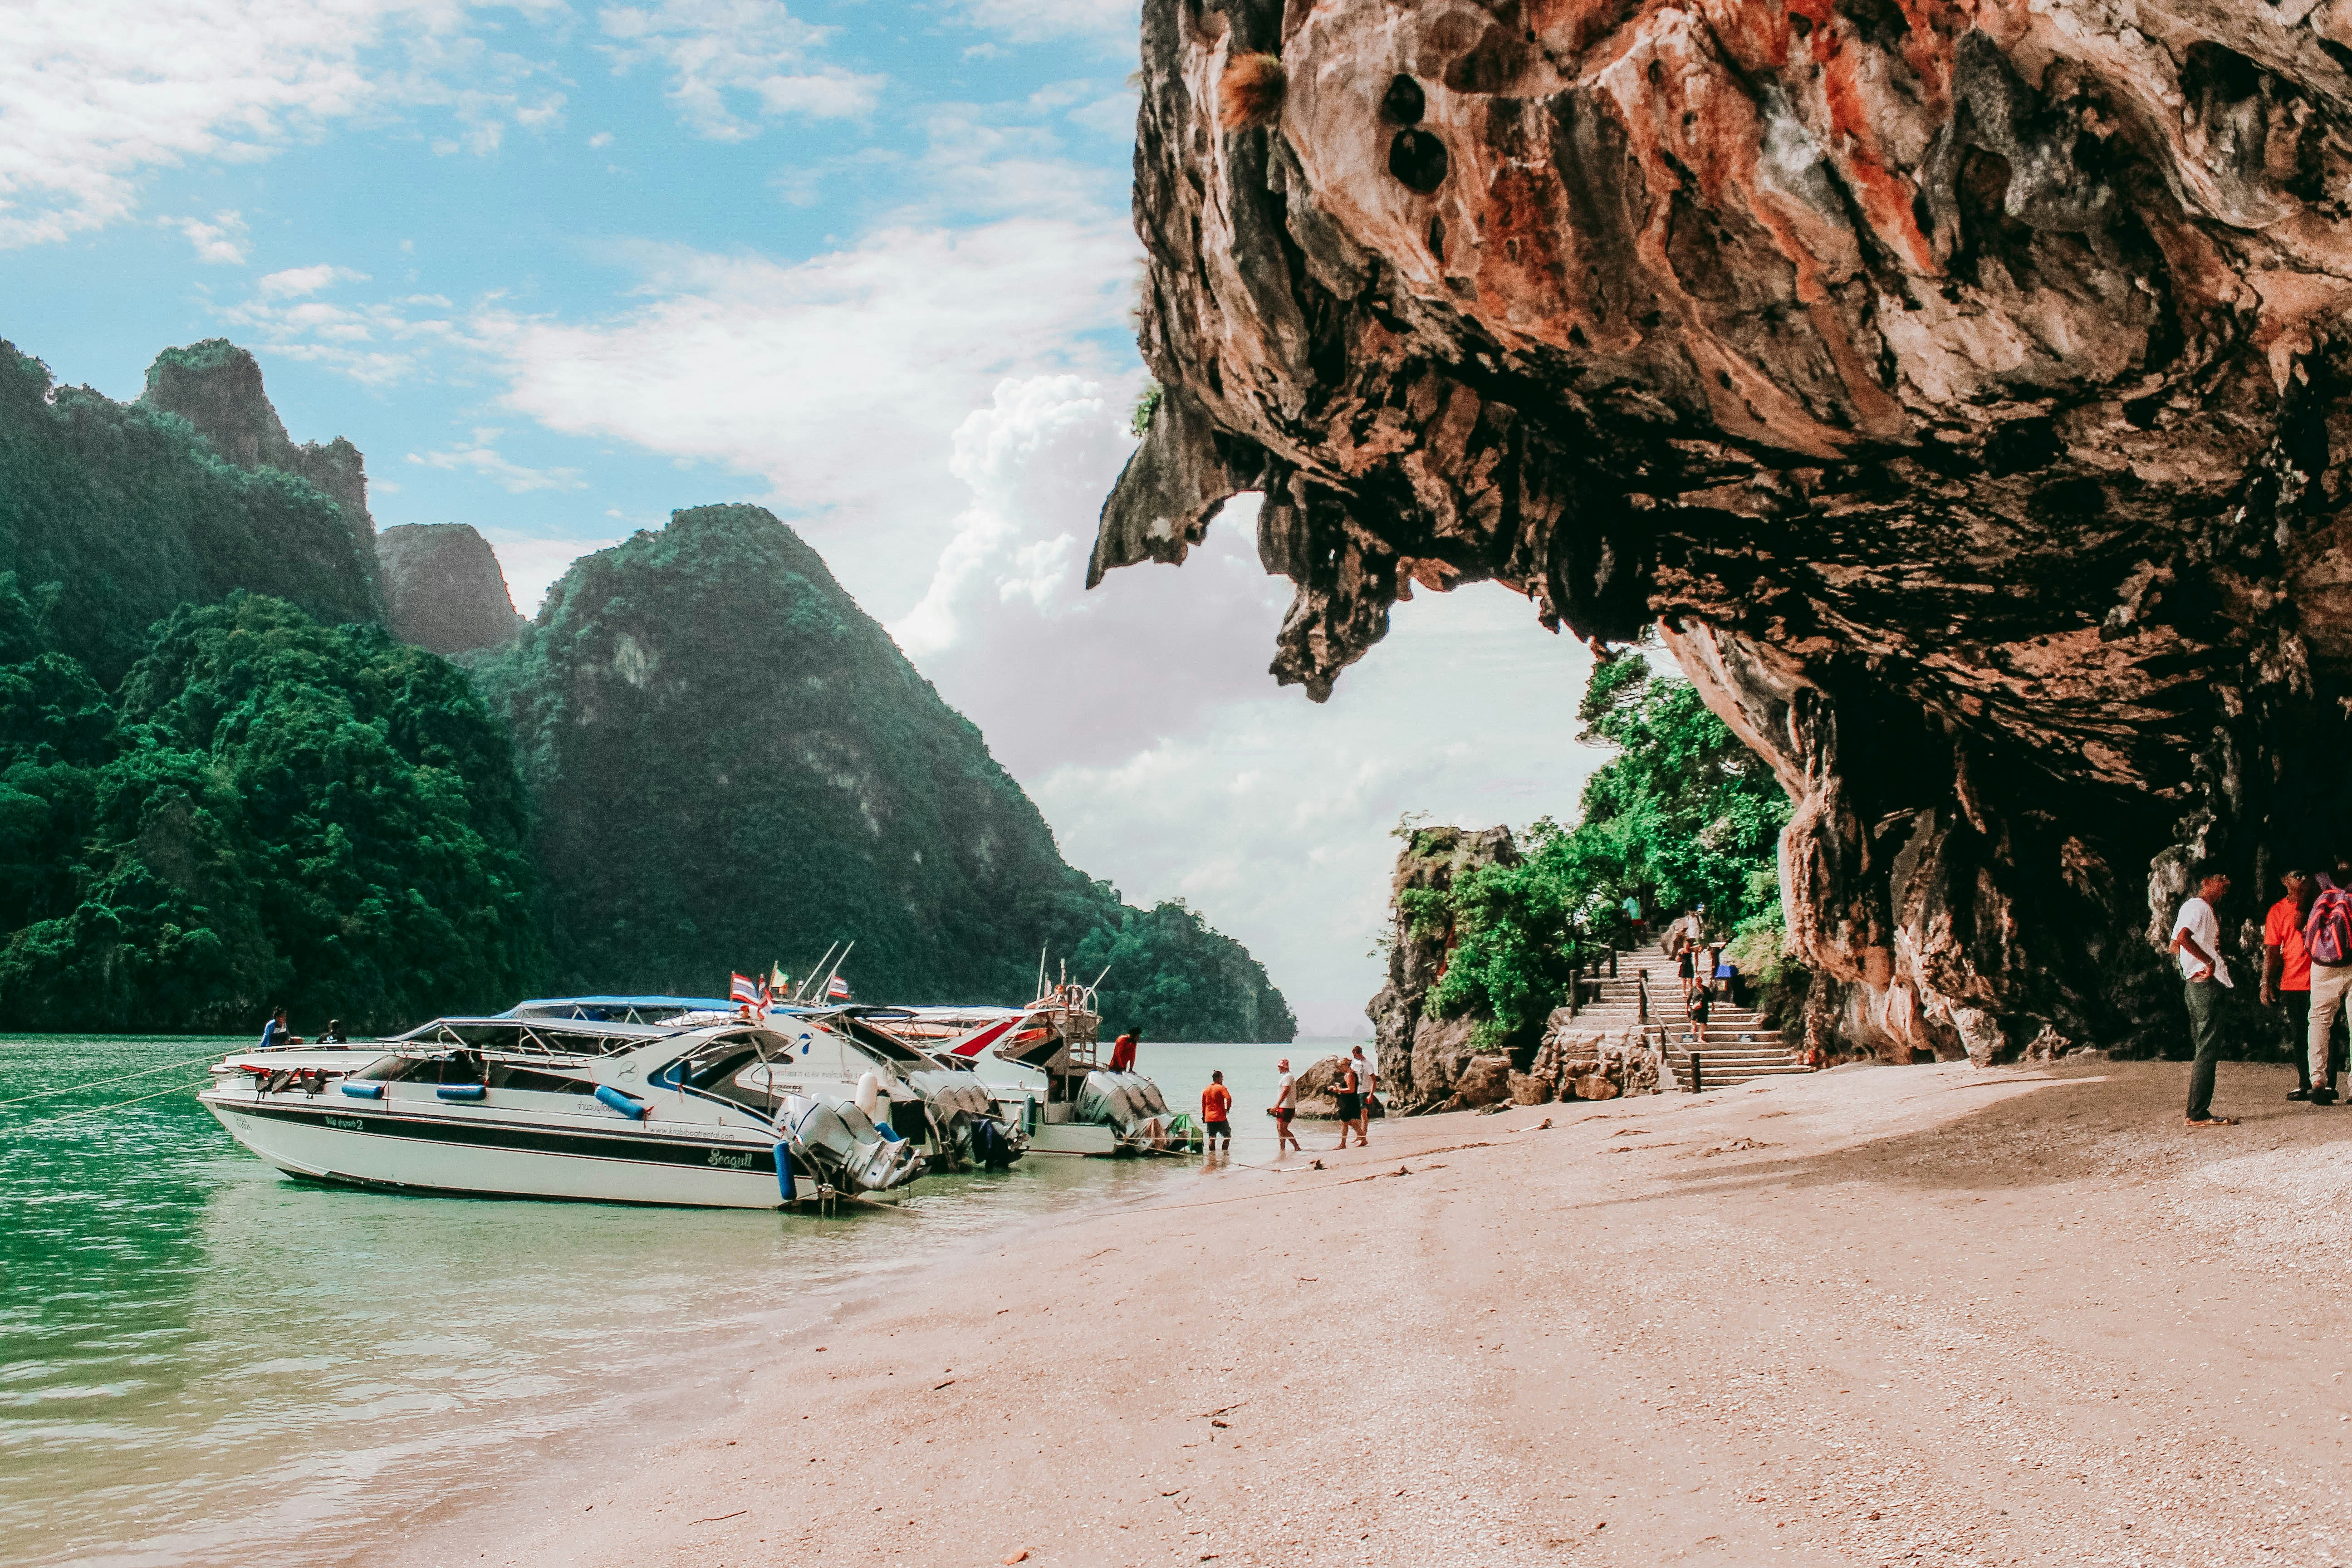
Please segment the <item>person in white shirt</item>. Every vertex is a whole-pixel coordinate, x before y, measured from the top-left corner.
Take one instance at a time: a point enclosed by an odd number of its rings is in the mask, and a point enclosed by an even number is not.
[[[2187,1125],[2191,1128],[2234,1124],[2234,1119],[2212,1116],[2210,1109],[2219,1050],[2219,1010],[2221,993],[2233,984],[2226,961],[2221,954],[2221,930],[2214,906],[2230,890],[2230,879],[2218,866],[2207,861],[2197,868],[2198,892],[2182,903],[2173,925],[2170,947],[2181,967],[2194,1055],[2187,1109]]]
[[[1369,1121],[1371,1099],[1376,1090],[1379,1074],[1375,1061],[1367,1058],[1362,1046],[1356,1046],[1351,1052],[1351,1064],[1357,1074],[1360,1096],[1359,1100],[1360,1113],[1356,1125],[1360,1146],[1365,1142]]]
[[[1277,1161],[1288,1151],[1305,1152],[1292,1131],[1292,1121],[1296,1112],[1296,1089],[1288,1059],[1284,1058],[1278,1064],[1279,1076],[1276,1100],[1270,1112],[1276,1121],[1278,1132]]]

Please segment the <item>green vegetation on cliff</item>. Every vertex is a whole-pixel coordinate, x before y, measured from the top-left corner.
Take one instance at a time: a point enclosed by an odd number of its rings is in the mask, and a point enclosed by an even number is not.
[[[276,595],[330,623],[383,619],[373,555],[336,501],[308,479],[276,468],[241,468],[214,450],[184,418],[139,404],[120,404],[85,387],[56,387],[44,365],[0,342],[0,572],[13,572],[26,596],[51,595],[57,606],[47,618],[48,645],[111,685],[141,654],[149,626],[184,604],[210,604],[238,588]]]
[[[161,624],[111,697],[79,661],[47,645],[56,608],[31,602],[0,574],[0,1013],[15,1029],[257,1029],[267,1006],[284,1001],[307,1030],[334,1015],[354,1029],[402,1026],[438,1011],[504,1007],[545,973],[522,803],[506,739],[461,670],[373,626],[324,627],[285,601],[233,592],[222,605],[182,607]]]
[[[1157,1037],[1288,1040],[1296,1028],[1287,1006],[1246,951],[1177,904],[1141,911],[1065,863],[1036,807],[990,755],[978,730],[947,705],[798,536],[761,508],[720,505],[677,512],[668,525],[577,563],[513,644],[467,659],[510,727],[533,806],[562,988],[709,994],[723,988],[729,970],[809,964],[835,941],[858,943],[845,972],[861,999],[898,1003],[1027,1001],[1042,949],[1086,980],[1110,964],[1101,1000],[1109,1025],[1138,1022]]]
[[[1572,968],[1582,948],[1630,940],[1624,900],[1632,894],[1662,913],[1704,904],[1711,930],[1742,931],[1751,966],[1776,953],[1779,910],[1774,847],[1790,805],[1770,772],[1704,703],[1688,681],[1656,676],[1644,658],[1626,653],[1596,668],[1579,712],[1586,739],[1612,744],[1618,753],[1587,780],[1580,819],[1572,827],[1540,819],[1519,841],[1520,859],[1472,869],[1444,891],[1412,889],[1400,896],[1404,914],[1419,928],[1452,923],[1457,943],[1424,1005],[1436,1016],[1478,1014],[1495,1020],[1505,1037],[1533,1030],[1565,998]]]

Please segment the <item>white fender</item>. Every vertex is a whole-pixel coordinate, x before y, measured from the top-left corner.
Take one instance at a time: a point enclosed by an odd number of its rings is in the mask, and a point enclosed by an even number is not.
[[[876,1072],[869,1070],[859,1079],[855,1098],[857,1108],[870,1120],[875,1117],[880,1098],[880,1079]]]

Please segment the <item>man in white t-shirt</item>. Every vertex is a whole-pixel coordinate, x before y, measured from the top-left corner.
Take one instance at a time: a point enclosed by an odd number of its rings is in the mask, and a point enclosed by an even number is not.
[[[1277,1160],[1289,1151],[1305,1152],[1292,1131],[1297,1102],[1296,1088],[1287,1058],[1278,1063],[1279,1075],[1276,1100],[1270,1110],[1276,1122],[1279,1136]]]
[[[1364,1049],[1360,1045],[1352,1048],[1352,1065],[1357,1074],[1360,1098],[1359,1101],[1360,1111],[1357,1125],[1360,1142],[1363,1139],[1370,1120],[1370,1102],[1376,1090],[1379,1075],[1376,1061],[1367,1058]]]
[[[2221,992],[2233,984],[2226,961],[2221,954],[2221,931],[2215,906],[2230,890],[2230,878],[2214,863],[2205,862],[2197,867],[2198,892],[2182,903],[2174,921],[2170,947],[2180,965],[2194,1053],[2187,1110],[2187,1125],[2192,1128],[2234,1124],[2234,1119],[2216,1117],[2210,1112],[2219,1051],[2218,1009]]]

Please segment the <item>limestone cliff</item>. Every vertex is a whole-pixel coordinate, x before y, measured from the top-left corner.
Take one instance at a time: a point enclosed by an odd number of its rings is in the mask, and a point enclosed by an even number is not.
[[[392,631],[403,641],[446,655],[498,646],[511,638],[521,625],[497,556],[482,534],[467,524],[395,525],[376,537],[376,550]]]
[[[1883,4],[1880,0],[1583,5],[1145,0],[1135,216],[1150,253],[1140,346],[1166,395],[1104,515],[1092,569],[1182,557],[1229,493],[1262,489],[1261,558],[1298,584],[1273,670],[1320,697],[1412,588],[1498,582],[1548,626],[1622,640],[1654,619],[1712,705],[1772,763],[1798,806],[1781,847],[1791,939],[1817,974],[1813,1021],[1864,1047],[1989,1059],[2073,1043],[2164,1049],[2179,1034],[2179,992],[2157,949],[2192,856],[2220,856],[2238,877],[2230,942],[2242,962],[2276,871],[2347,827],[2347,708],[2352,705],[2352,2]],[[1287,82],[1278,103],[1222,116],[1221,75],[1241,52],[1279,55]]]
[[[1452,826],[1412,830],[1399,855],[1391,886],[1387,981],[1365,1009],[1374,1026],[1376,1061],[1385,1097],[1397,1110],[1436,1105],[1453,1096],[1477,1052],[1471,1040],[1478,1020],[1468,1016],[1436,1020],[1422,1010],[1428,993],[1442,976],[1454,935],[1449,926],[1419,924],[1407,913],[1405,895],[1410,890],[1446,891],[1467,872],[1486,865],[1517,863],[1519,853],[1507,826],[1468,831]]]
[[[302,477],[338,503],[359,542],[371,541],[375,531],[367,504],[363,457],[349,440],[339,436],[328,443],[294,444],[266,393],[259,365],[250,352],[224,339],[213,339],[161,353],[147,372],[141,404],[185,418],[221,457],[243,468],[272,468]]]

